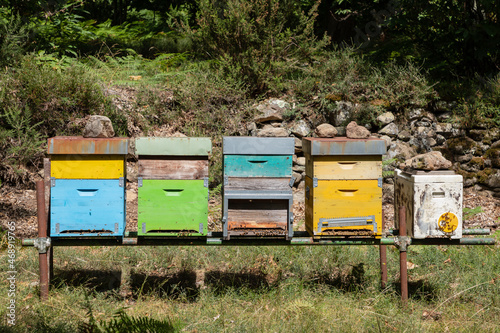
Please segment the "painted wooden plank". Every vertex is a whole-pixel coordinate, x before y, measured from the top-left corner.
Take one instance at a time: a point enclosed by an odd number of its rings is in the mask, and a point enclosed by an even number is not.
[[[380,236],[382,231],[382,190],[378,185],[378,180],[319,180],[317,188],[313,186],[313,182],[311,178],[306,176],[305,184],[306,186],[305,201],[306,211],[306,230],[313,236],[321,236],[323,233],[317,231],[321,219],[329,219],[352,218],[370,216],[375,216],[375,221],[377,225],[376,235]],[[353,226],[351,225],[332,227],[331,230],[353,230],[353,234],[356,235],[356,230],[366,230],[373,231],[373,225],[367,224]]]
[[[287,222],[278,222],[256,221],[251,219],[255,214],[251,216],[244,216],[242,211],[230,212],[230,216],[234,219],[244,219],[245,221],[240,222],[232,220],[228,222],[228,230],[232,230],[259,229],[278,229],[287,230]],[[280,217],[269,217],[269,219],[276,219]]]
[[[125,176],[125,171],[126,169],[124,156],[120,155],[52,155],[51,162],[51,176],[56,178],[71,179],[117,179]]]
[[[352,139],[344,137],[338,137],[334,138],[303,138],[302,140],[303,150],[305,154],[312,155],[382,155],[386,154],[386,144],[384,140],[375,138],[361,139]]]
[[[246,226],[249,228],[272,228],[271,224],[275,224],[279,228],[286,227],[288,220],[288,210],[289,204],[288,200],[229,200],[227,209],[228,223],[234,227],[242,228]]]
[[[266,178],[244,177],[228,177],[227,180],[228,181],[224,188],[225,191],[288,191],[292,191],[292,188],[290,186],[290,178]]]
[[[295,139],[291,137],[282,138],[270,137],[252,137],[245,136],[241,137],[223,137],[223,155],[237,155],[241,154],[246,155],[293,155],[295,151]]]
[[[138,176],[149,179],[177,179],[181,180],[198,179],[202,179],[208,176],[208,159],[190,159],[187,157],[183,157],[178,159],[165,158],[147,159],[141,158],[138,162]]]
[[[292,173],[292,155],[224,155],[224,176],[233,177],[291,177]]]
[[[204,180],[153,180],[143,179],[143,186],[138,188],[138,234],[152,236],[188,234],[193,235],[206,235],[208,230],[207,228],[208,208],[208,190],[204,185]]]
[[[62,136],[48,138],[48,154],[84,154],[126,155],[128,152],[128,138],[87,138],[75,136],[76,137]]]
[[[305,155],[306,159],[306,175],[312,178],[338,180],[361,179],[377,179],[382,177],[382,155],[362,155],[358,156],[348,155],[317,156]]]
[[[51,237],[68,236],[100,236],[114,235],[123,236],[125,227],[125,192],[124,187],[119,187],[119,180],[88,180],[66,179],[55,179],[55,186],[51,188],[50,232]]]
[[[210,154],[212,149],[211,138],[201,137],[142,137],[140,138],[136,138],[135,145],[135,150],[137,155],[163,155],[168,156],[172,155],[187,156],[206,156]]]

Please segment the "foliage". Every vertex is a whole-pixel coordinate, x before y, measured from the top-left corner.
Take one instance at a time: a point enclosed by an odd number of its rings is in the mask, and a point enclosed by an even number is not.
[[[436,0],[424,3],[410,0],[398,1],[397,14],[389,18],[389,33],[394,36],[404,37],[410,39],[414,46],[415,56],[426,61],[428,66],[436,70],[442,75],[447,75],[451,69],[461,74],[465,73],[470,75],[477,71],[484,73],[497,72],[500,64],[500,27],[497,20],[500,9],[500,3],[496,1],[484,0],[462,2],[451,0]]]
[[[74,65],[62,68],[56,68],[39,62],[36,57],[31,56],[23,59],[21,66],[17,70],[9,71],[4,75],[5,79],[0,84],[3,93],[0,97],[0,107],[5,110],[10,106],[30,110],[32,123],[40,124],[38,128],[42,136],[52,136],[58,134],[72,134],[67,128],[68,121],[96,113],[105,114],[110,112],[110,101],[106,99],[94,76],[79,66]]]
[[[314,59],[314,55],[329,43],[329,39],[325,36],[319,40],[314,34],[314,21],[317,14],[317,4],[312,7],[308,14],[301,11],[296,1],[256,0],[247,1],[231,0],[224,2],[213,2],[206,0],[201,0],[198,21],[199,28],[195,36],[199,39],[200,54],[207,55],[212,59],[217,59],[221,65],[229,71],[234,70],[238,72],[228,75],[239,76],[252,88],[254,93],[264,93],[268,91],[270,85],[269,81],[279,77],[282,73],[281,66],[289,66],[305,62],[310,64]]]
[[[469,220],[474,216],[478,214],[483,212],[483,210],[481,206],[478,206],[474,208],[463,207],[463,215],[464,220]]]
[[[17,65],[27,48],[29,33],[27,27],[23,24],[19,15],[12,15],[10,16],[0,17],[0,65],[1,67]]]
[[[96,77],[90,72],[72,62],[60,61],[43,54],[39,57],[35,56],[27,56],[22,59],[19,68],[5,70],[0,85],[0,178],[14,183],[27,182],[29,178],[29,174],[26,168],[39,165],[43,156],[43,145],[48,137],[58,135],[81,135],[81,127],[74,126],[76,120],[92,114],[101,114],[110,117],[115,127],[115,132],[123,135],[126,131],[126,118],[112,107],[109,99],[105,97]]]
[[[397,158],[388,158],[384,157],[382,161],[382,177],[385,178],[393,178],[395,173],[393,164],[396,162],[397,162]]]
[[[114,318],[109,321],[97,323],[91,311],[87,314],[89,318],[89,323],[82,323],[79,328],[79,333],[121,333],[123,332],[138,333],[146,332],[151,333],[163,333],[178,332],[178,331],[169,319],[159,320],[146,317],[131,317],[126,313],[124,309],[120,309],[114,314]]]

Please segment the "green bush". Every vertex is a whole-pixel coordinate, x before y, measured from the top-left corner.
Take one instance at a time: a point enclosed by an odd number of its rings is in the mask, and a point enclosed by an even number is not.
[[[24,183],[30,178],[28,168],[39,165],[43,156],[43,147],[48,137],[59,135],[81,135],[81,128],[70,125],[76,120],[92,114],[100,114],[108,116],[112,120],[116,132],[121,135],[126,134],[126,119],[125,115],[118,113],[108,98],[104,96],[102,87],[98,85],[99,80],[90,72],[83,67],[72,63],[61,66],[55,60],[45,61],[35,56],[29,56],[22,59],[18,68],[10,68],[4,71],[3,78],[0,82],[0,178],[15,183]]]
[[[22,22],[20,16],[4,16],[9,13],[1,12],[0,17],[0,66],[4,67],[7,66],[16,65],[22,57],[27,47],[29,34],[27,27]]]
[[[0,97],[0,107],[3,114],[8,107],[14,107],[30,111],[31,124],[39,124],[38,131],[45,136],[51,136],[65,134],[72,134],[67,126],[69,121],[91,114],[107,114],[111,106],[110,101],[104,96],[102,89],[97,83],[97,78],[80,66],[73,65],[68,67],[58,69],[38,62],[36,57],[31,56],[24,58],[19,68],[8,71],[0,84],[3,93]]]
[[[206,0],[201,0],[199,4],[198,29],[195,35],[198,41],[200,55],[218,60],[222,66],[227,71],[226,75],[238,75],[250,86],[253,93],[265,93],[270,89],[272,81],[281,76],[288,66],[294,66],[304,62],[309,63],[313,61],[313,56],[329,43],[329,38],[325,37],[318,39],[314,34],[314,25],[319,2],[314,5],[308,14],[301,11],[297,1],[255,0],[246,1],[238,0],[232,0],[221,2],[214,2]]]

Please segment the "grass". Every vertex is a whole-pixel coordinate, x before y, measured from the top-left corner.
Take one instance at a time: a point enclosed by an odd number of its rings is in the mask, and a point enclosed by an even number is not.
[[[11,332],[76,332],[94,319],[100,328],[108,326],[122,313],[136,322],[148,317],[154,323],[168,320],[176,331],[197,332],[329,332],[385,332],[396,331],[419,332],[498,332],[500,319],[500,252],[497,246],[410,246],[407,259],[416,266],[409,271],[410,300],[407,308],[401,307],[398,287],[399,257],[396,248],[388,247],[389,285],[384,291],[379,289],[378,247],[374,246],[344,247],[323,246],[269,247],[79,247],[55,248],[55,277],[48,302],[41,303],[38,298],[38,257],[35,249],[18,247],[16,260],[17,280],[16,311],[17,323]],[[1,249],[0,270],[5,273],[8,269],[6,249]],[[0,284],[0,303],[7,304],[7,285]],[[0,307],[1,324],[6,326],[5,307]],[[437,320],[423,318],[428,313],[438,313]]]

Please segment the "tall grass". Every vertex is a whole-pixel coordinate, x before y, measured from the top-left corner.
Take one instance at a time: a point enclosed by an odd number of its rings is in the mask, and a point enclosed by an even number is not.
[[[409,272],[410,301],[406,309],[401,306],[398,284],[398,251],[391,247],[388,252],[389,283],[385,291],[379,288],[378,248],[374,246],[344,247],[323,246],[235,247],[87,247],[55,248],[55,277],[50,299],[42,304],[38,299],[37,275],[38,271],[37,252],[33,249],[17,249],[17,323],[12,332],[74,332],[84,324],[90,322],[89,307],[96,322],[102,327],[109,326],[121,310],[130,319],[140,323],[140,318],[148,318],[157,322],[170,321],[177,331],[200,332],[239,331],[286,332],[323,332],[398,331],[417,332],[468,331],[497,332],[500,319],[500,252],[497,246],[409,246],[408,259],[415,266]],[[3,283],[0,288],[0,302],[7,304],[7,286]],[[7,254],[2,250],[0,258],[0,269],[7,271]],[[5,319],[5,310],[1,308],[0,315]]]

